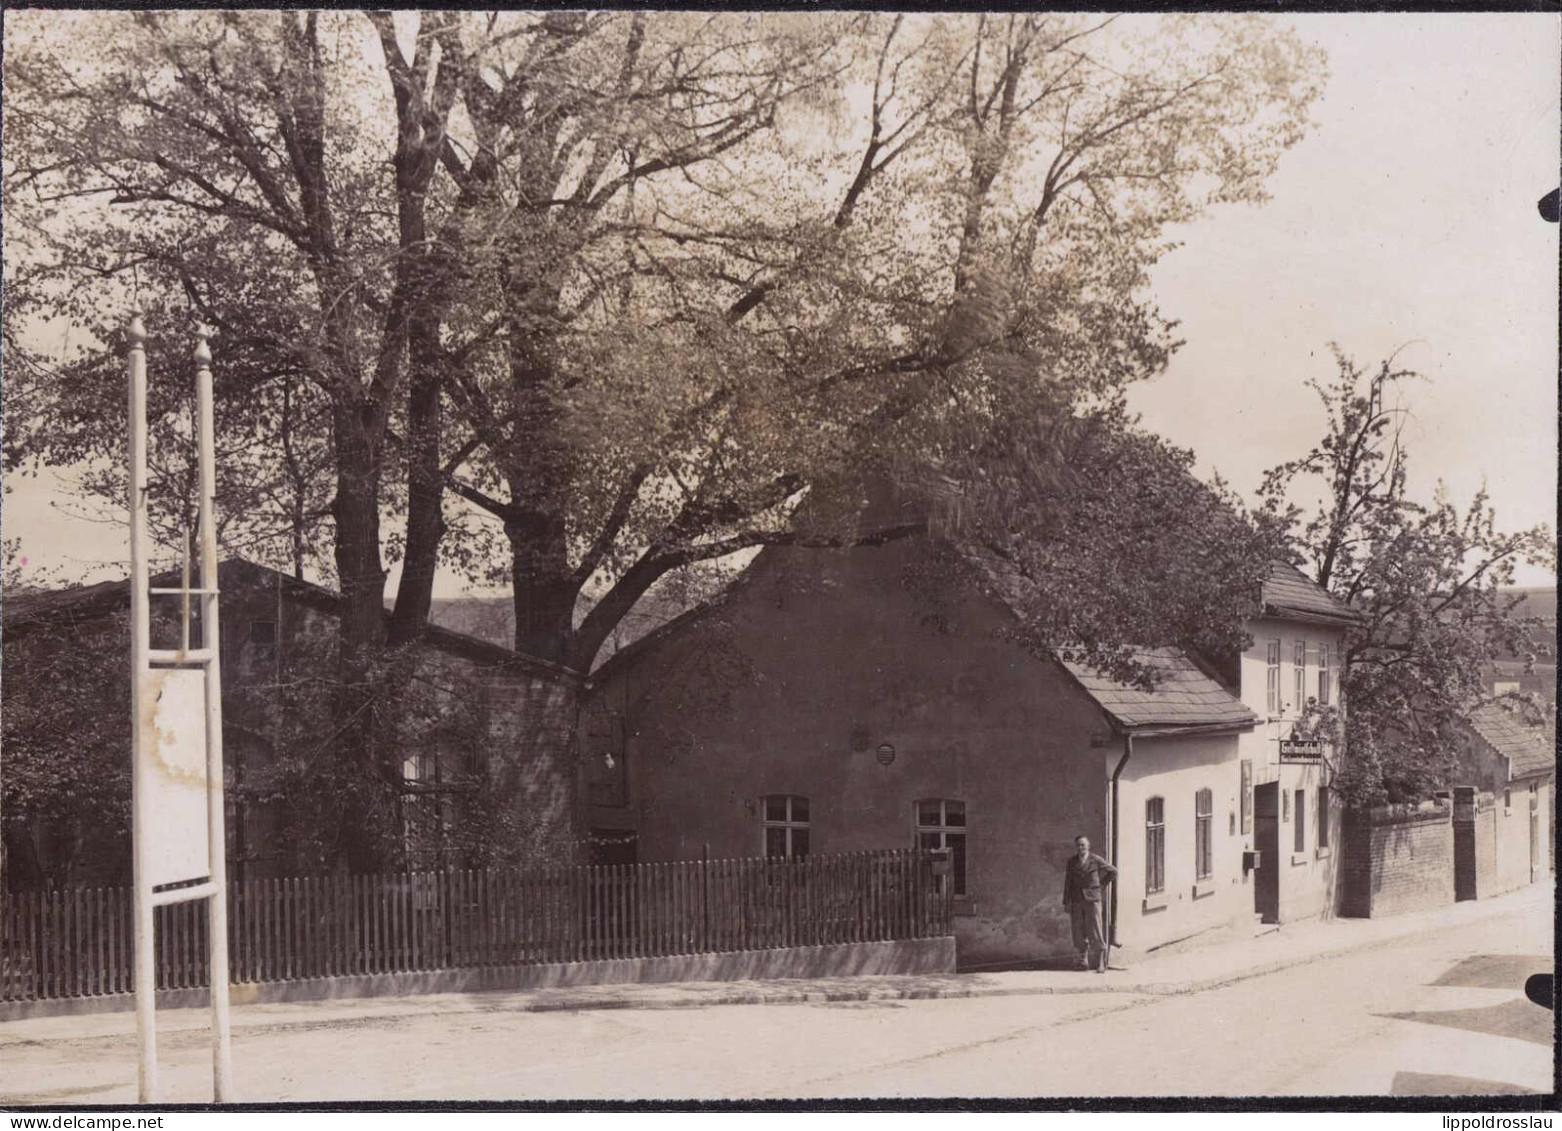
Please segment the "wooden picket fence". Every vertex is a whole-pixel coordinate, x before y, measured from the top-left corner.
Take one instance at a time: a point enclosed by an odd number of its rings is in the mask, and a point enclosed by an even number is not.
[[[593,867],[469,870],[251,880],[229,884],[230,978],[235,983],[480,967],[649,957],[930,937],[949,934],[949,915],[929,851],[895,850],[790,859],[748,858]],[[0,894],[0,1002],[127,993],[133,989],[132,892],[128,887]],[[207,905],[202,901],[156,908],[156,965],[160,990],[207,985]]]

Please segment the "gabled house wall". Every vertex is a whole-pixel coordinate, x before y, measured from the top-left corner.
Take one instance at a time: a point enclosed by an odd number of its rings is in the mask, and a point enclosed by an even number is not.
[[[957,801],[965,807],[967,890],[954,904],[962,964],[1024,960],[1070,951],[1061,872],[1076,833],[1102,843],[1106,801],[1100,754],[1091,741],[1107,732],[1100,714],[1057,665],[1035,659],[1000,636],[1007,620],[999,608],[974,597],[949,603],[936,623],[902,581],[915,545],[909,540],[839,552],[767,551],[745,582],[720,606],[599,672],[592,710],[621,717],[630,786],[623,813],[597,806],[589,823],[598,828],[616,820],[638,830],[641,861],[763,855],[765,851],[765,797],[790,795],[808,798],[809,853],[818,855],[915,846],[918,800]]]
[[[917,536],[837,551],[767,549],[725,599],[634,644],[597,671],[583,714],[583,758],[592,830],[634,836],[639,861],[761,855],[766,851],[766,797],[807,797],[809,852],[826,854],[916,845],[917,801],[950,800],[964,806],[967,884],[954,906],[960,965],[967,968],[1056,958],[1074,953],[1062,897],[1063,867],[1076,834],[1088,835],[1096,852],[1111,856],[1111,777],[1124,752],[1124,730],[1061,663],[1031,654],[1006,637],[1016,622],[1003,602],[952,576],[927,585],[931,539]],[[1234,732],[1139,739],[1118,783],[1119,942],[1131,950],[1145,949],[1252,917],[1234,819],[1240,791]],[[1164,794],[1166,890],[1146,908],[1144,801]],[[1195,888],[1195,795],[1210,789],[1212,874]]]

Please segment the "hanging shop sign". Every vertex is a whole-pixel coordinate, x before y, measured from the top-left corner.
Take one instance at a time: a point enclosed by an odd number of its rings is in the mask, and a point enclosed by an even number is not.
[[[1310,739],[1289,738],[1279,740],[1280,762],[1285,763],[1310,763],[1322,761],[1326,745],[1325,740],[1316,738]]]

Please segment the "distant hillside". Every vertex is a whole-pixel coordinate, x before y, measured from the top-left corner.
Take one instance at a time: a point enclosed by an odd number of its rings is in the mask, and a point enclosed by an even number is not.
[[[1555,625],[1557,618],[1557,593],[1555,585],[1548,587],[1517,587],[1501,590],[1505,594],[1520,597],[1520,603],[1514,608],[1514,614],[1521,617],[1538,617]]]
[[[507,648],[514,648],[514,607],[510,596],[485,597],[434,598],[429,617],[435,625]],[[598,666],[617,651],[676,617],[700,599],[709,597],[706,593],[689,593],[686,586],[676,590],[664,586],[648,592],[623,620],[601,649],[593,666]],[[577,624],[586,609],[577,608]]]
[[[472,636],[503,647],[514,647],[514,608],[510,596],[492,597],[433,598],[430,617],[433,623],[449,630]]]

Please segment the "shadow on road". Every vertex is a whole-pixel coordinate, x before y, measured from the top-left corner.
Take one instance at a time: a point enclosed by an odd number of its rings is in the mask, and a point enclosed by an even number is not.
[[[1553,966],[1553,961],[1549,956],[1533,955],[1476,955],[1460,961],[1430,985],[1521,990],[1528,977],[1538,972],[1549,972]]]
[[[1553,1022],[1552,1014],[1527,1000],[1518,998],[1500,1005],[1447,1011],[1374,1014],[1383,1017],[1449,1027],[1496,1036],[1520,1039],[1547,1047],[1552,1046]]]
[[[1536,1090],[1506,1083],[1459,1076],[1396,1071],[1389,1094],[1399,1096],[1525,1095],[1541,1093]]]

